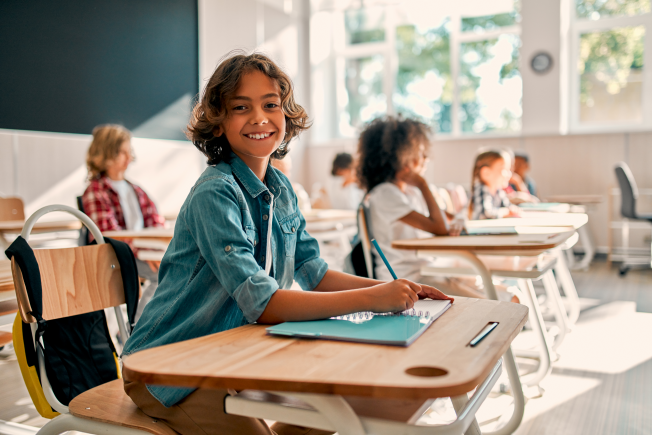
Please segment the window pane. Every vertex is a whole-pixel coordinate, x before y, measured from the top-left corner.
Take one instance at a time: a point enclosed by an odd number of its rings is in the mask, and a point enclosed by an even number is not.
[[[584,123],[595,123],[607,121],[634,121],[642,119],[643,58],[645,29],[643,25],[635,27],[616,28],[606,32],[587,33],[580,36],[580,56],[578,67],[580,78],[580,121]]]
[[[345,26],[346,40],[347,44],[354,44],[385,41],[385,12],[384,8],[365,8],[345,11]]]
[[[510,131],[520,131],[522,110],[521,104],[522,96],[522,82],[518,66],[518,55],[520,44],[520,39],[517,35],[505,34],[496,39],[461,44],[460,55],[460,76],[458,81],[460,97],[460,116],[461,130],[465,132]]]
[[[401,26],[397,27],[397,45],[399,65],[396,81],[396,86],[393,98],[396,112],[408,116],[416,116],[431,124],[436,125],[439,132],[452,132],[451,122],[452,82],[450,74],[450,40],[448,26],[450,21],[446,19],[444,23],[437,27],[426,29],[420,29],[412,25]]]
[[[520,22],[520,0],[515,0],[513,10],[495,14],[476,17],[462,17],[461,22],[461,28],[462,32],[470,32],[481,33],[485,31],[497,29],[501,27],[516,25]]]
[[[576,0],[576,9],[577,17],[582,18],[588,18],[594,20],[607,17],[616,16],[628,16],[637,15],[650,12],[650,0]]]
[[[387,102],[383,89],[383,80],[384,60],[382,55],[376,55],[370,57],[350,59],[345,60],[345,94],[343,100],[345,110],[340,114],[340,132],[345,136],[355,136],[356,128],[382,114],[386,114]]]

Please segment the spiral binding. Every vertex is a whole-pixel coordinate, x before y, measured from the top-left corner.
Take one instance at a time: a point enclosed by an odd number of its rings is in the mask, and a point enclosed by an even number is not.
[[[354,313],[346,315],[331,317],[331,319],[338,320],[361,321],[367,320],[371,320],[375,316],[402,316],[411,317],[430,318],[430,311],[416,311],[415,309],[411,309],[396,313],[386,313],[362,312]]]

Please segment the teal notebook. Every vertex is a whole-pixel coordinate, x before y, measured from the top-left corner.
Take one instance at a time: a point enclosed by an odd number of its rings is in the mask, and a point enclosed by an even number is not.
[[[365,312],[335,317],[323,320],[298,322],[287,322],[267,328],[267,333],[271,335],[327,339],[367,343],[407,346],[413,342],[438,318],[451,306],[450,301],[430,300],[420,300],[415,302],[414,308],[400,313],[377,313]]]

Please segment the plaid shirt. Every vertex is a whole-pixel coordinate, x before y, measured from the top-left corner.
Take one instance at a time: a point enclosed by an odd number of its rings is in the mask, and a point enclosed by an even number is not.
[[[125,230],[126,226],[122,209],[117,192],[111,186],[108,181],[106,176],[101,176],[92,179],[89,184],[82,197],[84,211],[96,224],[101,232],[116,230]],[[137,197],[143,217],[144,227],[162,227],[164,223],[163,217],[159,215],[154,204],[144,191],[139,187],[131,183],[129,183],[133,188]]]
[[[472,199],[473,203],[473,207],[471,215],[471,220],[502,218],[500,211],[501,208],[509,207],[511,204],[504,190],[498,189],[495,194],[492,194],[484,183],[476,182],[474,186],[474,194]]]

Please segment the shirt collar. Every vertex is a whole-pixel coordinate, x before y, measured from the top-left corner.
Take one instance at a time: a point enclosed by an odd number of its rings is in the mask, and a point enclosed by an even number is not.
[[[267,186],[259,179],[256,176],[253,172],[235,153],[231,152],[231,160],[230,162],[233,173],[234,173],[250,195],[254,198],[269,189],[276,198],[281,194],[281,188],[285,187],[271,165],[268,166],[265,177],[267,182]]]

